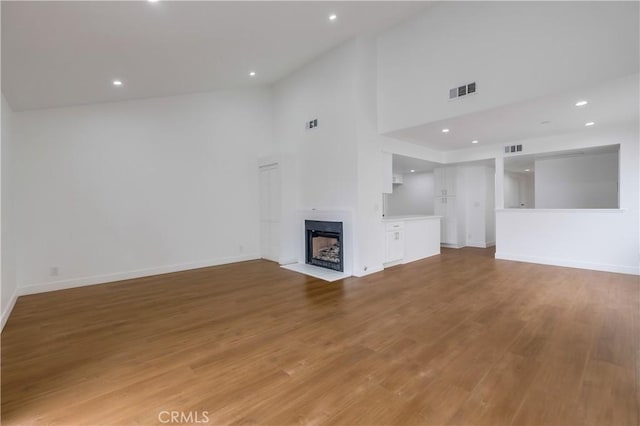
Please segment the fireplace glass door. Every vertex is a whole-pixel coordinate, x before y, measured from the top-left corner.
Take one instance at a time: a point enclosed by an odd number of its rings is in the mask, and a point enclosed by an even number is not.
[[[343,271],[342,222],[336,222],[306,221],[306,259],[308,264],[319,266],[339,271]]]

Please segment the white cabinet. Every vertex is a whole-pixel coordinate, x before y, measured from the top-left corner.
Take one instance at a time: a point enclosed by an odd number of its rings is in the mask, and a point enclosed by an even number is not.
[[[458,204],[456,195],[457,191],[458,171],[457,167],[447,167],[443,168],[438,168],[434,170],[434,211],[435,215],[442,216],[441,223],[441,243],[454,246],[459,246],[458,235]]]
[[[446,168],[440,168],[434,169],[434,193],[435,197],[443,197],[454,196],[456,195],[457,177],[457,169],[454,167],[448,167]]]
[[[385,253],[384,262],[385,266],[395,265],[400,263],[404,264],[436,255],[440,253],[440,218],[433,216],[408,216],[402,220],[400,219],[387,222],[383,222],[384,226],[385,240]]]
[[[456,197],[451,196],[449,197],[436,197],[434,203],[434,214],[442,217],[440,222],[441,232],[441,244],[458,245],[457,201]]]
[[[403,259],[405,247],[404,228],[404,222],[391,222],[386,224],[385,231],[385,263],[396,261]]]

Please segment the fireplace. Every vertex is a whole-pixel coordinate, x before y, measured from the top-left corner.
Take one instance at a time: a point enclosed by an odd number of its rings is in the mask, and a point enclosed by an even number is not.
[[[309,264],[343,272],[344,271],[343,234],[343,223],[326,221],[305,220],[306,248],[306,263]]]

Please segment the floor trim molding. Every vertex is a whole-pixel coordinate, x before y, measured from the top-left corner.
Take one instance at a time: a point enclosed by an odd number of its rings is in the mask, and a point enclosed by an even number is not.
[[[117,273],[84,277],[58,281],[47,283],[40,283],[23,286],[18,289],[18,295],[27,295],[93,285],[103,284],[111,282],[126,280],[189,270],[251,260],[255,260],[260,258],[259,254],[246,254],[248,255],[225,257],[204,261],[172,265],[137,270]]]
[[[362,277],[376,273],[384,270],[384,266],[382,265],[376,265],[378,266],[368,267],[366,271],[363,270],[358,273],[353,275],[357,277]]]
[[[515,261],[548,265],[601,271],[633,275],[640,275],[640,267],[627,266],[621,265],[614,265],[594,263],[563,259],[552,258],[533,256],[525,256],[508,253],[496,252],[495,259]]]
[[[16,288],[13,293],[10,299],[10,301],[7,307],[3,313],[2,311],[1,318],[0,331],[4,329],[5,324],[6,324],[15,305],[18,297],[18,289]]]

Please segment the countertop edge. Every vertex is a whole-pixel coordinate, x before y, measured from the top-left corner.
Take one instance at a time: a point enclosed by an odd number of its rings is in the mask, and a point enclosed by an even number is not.
[[[433,220],[442,218],[442,216],[438,216],[432,215],[430,216],[393,216],[385,217],[381,218],[382,222],[393,222],[410,221]]]

